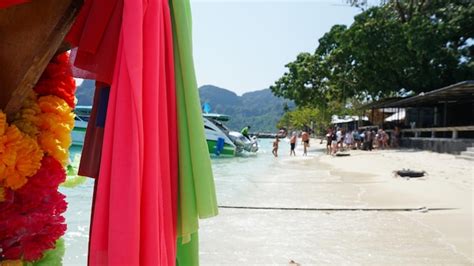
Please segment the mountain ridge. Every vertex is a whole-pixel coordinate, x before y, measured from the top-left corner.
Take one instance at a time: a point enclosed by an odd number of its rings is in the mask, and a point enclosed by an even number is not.
[[[274,96],[269,89],[263,89],[244,93],[240,96],[230,90],[213,85],[204,85],[198,88],[201,101],[201,105],[208,103],[211,107],[211,112],[229,115],[231,120],[225,123],[230,129],[238,131],[245,126],[250,125],[252,132],[272,132],[276,131],[276,125],[283,113],[285,102],[290,108],[294,108],[294,103],[288,100]],[[94,92],[94,86],[95,82],[91,80],[85,80],[77,89],[76,96],[78,99],[78,105],[92,105]]]

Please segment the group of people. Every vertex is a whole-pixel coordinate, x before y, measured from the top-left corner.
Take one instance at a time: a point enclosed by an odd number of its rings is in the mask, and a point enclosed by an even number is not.
[[[398,127],[397,127],[389,133],[382,128],[377,130],[374,128],[368,128],[356,130],[346,130],[342,128],[328,129],[326,136],[326,152],[330,155],[334,155],[340,151],[358,149],[372,151],[374,148],[379,149],[399,148],[400,131]],[[301,141],[303,145],[303,156],[307,156],[307,152],[309,147],[310,136],[308,132],[304,131],[301,134]],[[290,138],[290,156],[296,156],[295,150],[297,142],[298,136],[297,132],[293,132]],[[280,140],[280,136],[276,136],[273,145],[272,154],[276,157],[278,157],[278,152]],[[321,144],[323,143],[323,139],[321,139]]]
[[[303,145],[303,156],[307,156],[307,152],[309,147],[309,143],[310,137],[309,133],[305,131],[304,130],[301,134],[301,141]],[[290,138],[290,156],[296,156],[295,150],[297,141],[297,137],[298,137],[296,132],[293,132]],[[276,157],[278,157],[278,151],[280,139],[277,135],[273,143],[273,145],[272,154]]]
[[[335,155],[339,151],[357,149],[367,150],[371,151],[375,147],[378,149],[398,148],[399,144],[400,131],[397,126],[389,135],[383,128],[378,129],[378,130],[367,128],[359,130],[346,130],[341,128],[331,129],[333,128],[328,129],[326,136],[326,148],[327,154]]]

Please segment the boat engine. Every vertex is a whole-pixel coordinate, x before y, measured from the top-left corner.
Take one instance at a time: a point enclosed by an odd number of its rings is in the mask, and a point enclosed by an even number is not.
[[[251,152],[257,152],[258,150],[258,144],[257,139],[255,136],[250,139],[249,139],[244,136],[239,132],[234,131],[230,131],[229,133],[229,137],[233,142],[236,146],[237,150],[235,150],[239,153],[240,153],[244,151]]]

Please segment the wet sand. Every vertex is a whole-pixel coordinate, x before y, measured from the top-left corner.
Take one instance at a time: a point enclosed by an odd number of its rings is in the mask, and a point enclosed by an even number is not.
[[[220,209],[220,216],[201,221],[201,265],[260,265],[265,264],[288,265],[290,259],[303,265],[340,264],[409,264],[445,264],[470,265],[474,264],[473,199],[474,163],[449,155],[418,151],[352,151],[350,157],[335,157],[324,155],[324,146],[313,140],[308,157],[301,157],[301,144],[297,148],[297,157],[288,157],[287,152],[287,142],[281,141],[280,158],[272,158],[268,151],[258,155],[257,159],[243,157],[239,171],[231,171],[225,167],[215,167],[216,183],[219,205],[242,207],[268,207],[277,209]],[[404,168],[426,171],[430,174],[426,178],[409,180],[393,177],[392,171]],[[284,208],[297,208],[290,210]]]

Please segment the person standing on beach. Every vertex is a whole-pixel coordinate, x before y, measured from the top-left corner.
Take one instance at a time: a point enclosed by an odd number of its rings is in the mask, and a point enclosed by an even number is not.
[[[372,133],[369,129],[365,129],[367,130],[364,133],[364,142],[363,149],[371,151],[372,149],[372,143],[373,139],[372,137]]]
[[[273,157],[278,157],[278,147],[279,143],[279,139],[278,135],[275,139],[275,141],[273,143],[273,147],[272,154],[275,156]]]
[[[352,150],[353,146],[354,138],[353,140],[353,135],[352,131],[349,131],[345,133],[344,140],[344,144],[346,145],[346,149],[351,150]]]
[[[341,128],[338,128],[336,132],[336,139],[337,149],[341,149],[342,150],[343,133]]]
[[[327,154],[329,155],[331,154],[331,150],[332,146],[331,147],[333,136],[333,129],[331,128],[329,129],[328,130],[326,136],[326,142],[327,140],[326,146]]]
[[[307,149],[309,146],[309,136],[307,132],[305,131],[303,131],[302,134],[302,141],[304,149],[303,156],[307,156]]]
[[[293,132],[291,137],[290,140],[290,156],[296,156],[295,152],[295,148],[297,139],[296,132]]]
[[[396,126],[393,132],[392,131],[391,140],[391,147],[393,148],[397,148],[399,147],[399,143],[400,131],[399,127]]]

